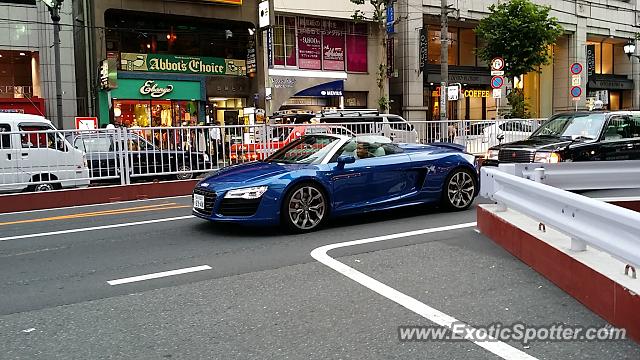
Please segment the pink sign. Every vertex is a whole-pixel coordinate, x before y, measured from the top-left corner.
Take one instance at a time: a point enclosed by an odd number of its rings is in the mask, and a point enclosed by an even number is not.
[[[321,24],[321,20],[308,18],[300,18],[300,26],[298,29],[298,46],[299,68],[304,69],[321,70],[322,66],[321,62],[322,52]]]
[[[345,44],[344,23],[335,21],[324,21],[323,48],[323,64],[324,70],[335,70],[344,71],[345,63]]]

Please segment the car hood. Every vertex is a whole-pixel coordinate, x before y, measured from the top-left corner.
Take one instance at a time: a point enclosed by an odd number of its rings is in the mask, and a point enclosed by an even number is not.
[[[523,140],[500,145],[492,147],[491,149],[497,149],[497,150],[505,148],[512,149],[546,150],[553,151],[561,149],[573,143],[580,143],[585,141],[579,140],[574,141],[561,138],[553,137],[530,137],[530,138]]]
[[[200,182],[205,182],[214,184],[229,183],[237,184],[238,183],[245,184],[264,180],[295,170],[310,166],[305,164],[287,164],[260,162],[252,162],[248,163],[226,167],[214,172],[206,177]]]

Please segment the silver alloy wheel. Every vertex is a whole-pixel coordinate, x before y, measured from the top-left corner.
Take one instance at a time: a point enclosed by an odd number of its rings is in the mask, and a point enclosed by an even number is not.
[[[324,195],[316,188],[312,186],[303,186],[295,191],[290,198],[288,206],[288,215],[291,222],[295,227],[301,230],[309,230],[314,228],[321,223],[325,215],[326,207]]]
[[[186,165],[182,165],[178,168],[178,172],[186,172],[184,173],[178,173],[175,177],[179,180],[189,180],[193,178],[193,173],[191,173],[191,168]]]
[[[473,202],[475,191],[475,187],[474,180],[468,172],[464,171],[457,171],[450,179],[447,185],[447,194],[450,204],[456,208],[461,209],[468,207]]]
[[[39,184],[34,187],[34,191],[38,192],[53,191],[54,189],[53,185],[51,184]]]

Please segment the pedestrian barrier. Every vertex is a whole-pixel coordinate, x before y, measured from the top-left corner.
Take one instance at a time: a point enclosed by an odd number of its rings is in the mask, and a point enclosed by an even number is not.
[[[52,130],[35,127],[19,132],[4,132],[0,127],[0,192],[47,190],[71,187],[85,187],[91,184],[115,182],[124,185],[134,182],[163,177],[188,180],[226,166],[264,159],[292,141],[306,134],[379,135],[388,137],[395,142],[418,142],[422,143],[449,142],[464,145],[469,153],[483,155],[489,147],[499,143],[519,140],[527,137],[539,124],[539,120],[514,120],[468,121],[464,120],[408,122],[359,121],[346,117],[343,123],[323,123],[320,117],[319,123],[289,124],[267,124],[181,127],[110,128],[90,130]]]

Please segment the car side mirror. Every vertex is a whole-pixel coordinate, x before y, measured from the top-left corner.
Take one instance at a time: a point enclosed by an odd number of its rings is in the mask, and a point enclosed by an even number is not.
[[[337,160],[339,169],[343,169],[344,168],[346,164],[351,164],[355,163],[356,160],[354,156],[348,155],[340,155]]]

